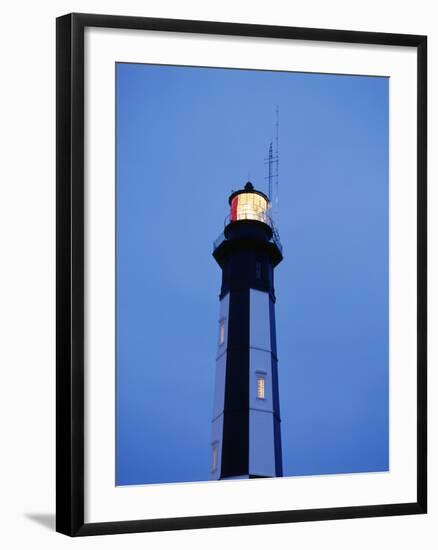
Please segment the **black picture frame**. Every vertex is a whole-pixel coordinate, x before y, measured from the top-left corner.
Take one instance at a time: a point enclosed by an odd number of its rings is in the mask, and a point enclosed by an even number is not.
[[[77,536],[264,524],[414,514],[427,512],[427,370],[427,333],[426,329],[427,315],[427,213],[426,176],[427,154],[427,36],[244,24],[73,13],[57,18],[56,66],[57,170],[57,252],[56,397],[56,464],[56,530],[70,536]],[[254,37],[265,37],[299,40],[416,47],[417,55],[417,303],[417,500],[410,503],[285,511],[92,523],[84,523],[84,41],[85,27],[99,27]]]

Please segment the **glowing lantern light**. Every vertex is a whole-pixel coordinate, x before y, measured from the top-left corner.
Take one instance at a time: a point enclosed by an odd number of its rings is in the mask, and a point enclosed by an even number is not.
[[[231,199],[230,203],[231,207],[230,216],[230,221],[251,220],[255,220],[267,223],[267,219],[268,201],[266,196],[258,191],[254,191],[252,184],[248,182],[246,185],[244,190],[235,194]]]

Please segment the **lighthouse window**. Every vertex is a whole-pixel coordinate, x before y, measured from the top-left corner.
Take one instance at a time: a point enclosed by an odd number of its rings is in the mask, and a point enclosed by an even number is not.
[[[217,452],[218,450],[217,445],[214,445],[212,449],[212,459],[211,470],[212,472],[216,470],[217,466]]]
[[[267,219],[267,211],[268,205],[266,199],[257,193],[240,193],[233,198],[231,205],[231,221],[248,220],[257,220],[266,223]]]
[[[223,319],[220,321],[219,338],[219,343],[220,345],[224,344],[225,340],[225,319]]]
[[[256,277],[257,279],[261,279],[262,277],[262,265],[260,261],[256,261]]]
[[[261,376],[260,375],[257,379],[257,399],[265,399],[265,378]]]

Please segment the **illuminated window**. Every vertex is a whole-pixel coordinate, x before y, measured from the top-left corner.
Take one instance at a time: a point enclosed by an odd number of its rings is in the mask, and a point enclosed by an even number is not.
[[[231,208],[231,221],[248,220],[256,220],[266,223],[268,203],[264,197],[256,193],[241,193],[232,199]]]
[[[218,449],[217,445],[214,445],[212,449],[212,459],[211,470],[212,472],[216,470],[217,468],[217,455]]]
[[[265,378],[261,376],[260,375],[257,379],[257,399],[265,399]]]
[[[219,338],[219,343],[220,345],[224,344],[225,340],[225,319],[223,319],[220,321]]]

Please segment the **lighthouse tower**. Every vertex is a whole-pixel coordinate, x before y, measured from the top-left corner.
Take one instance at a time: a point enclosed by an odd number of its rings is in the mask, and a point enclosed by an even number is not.
[[[256,190],[249,181],[243,189],[235,192],[229,197],[230,213],[226,218],[224,231],[215,243],[213,254],[222,271],[222,282],[220,294],[220,306],[211,445],[210,479],[250,478],[282,476],[282,462],[275,315],[274,269],[283,259],[281,245],[273,223],[269,216],[269,201],[266,195]]]

